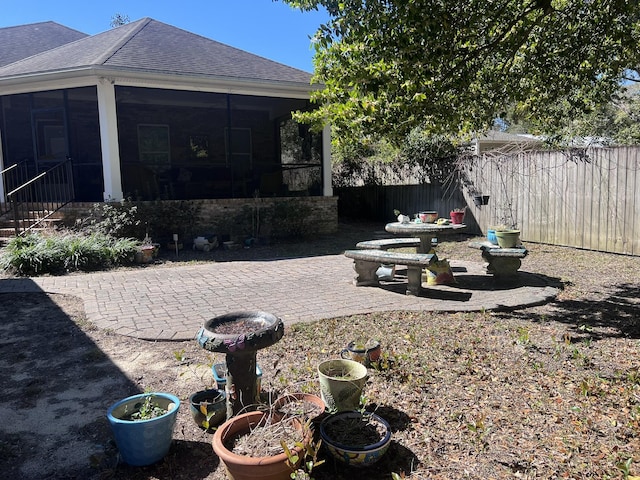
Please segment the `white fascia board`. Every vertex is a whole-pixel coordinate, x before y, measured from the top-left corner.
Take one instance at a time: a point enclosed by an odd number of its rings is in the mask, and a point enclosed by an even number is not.
[[[248,79],[225,77],[181,75],[133,70],[88,67],[69,71],[22,75],[11,77],[0,78],[0,93],[4,95],[96,85],[100,78],[105,78],[117,85],[193,91],[288,98],[309,99],[311,92],[319,87],[291,82],[264,81]]]
[[[51,75],[38,75],[24,76],[0,79],[0,95],[9,95],[61,89],[68,88],[76,88],[97,85],[98,77],[84,71],[82,75],[78,73],[72,76],[59,74]]]

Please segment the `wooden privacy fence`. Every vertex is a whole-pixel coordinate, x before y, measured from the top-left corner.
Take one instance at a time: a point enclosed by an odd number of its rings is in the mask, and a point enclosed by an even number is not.
[[[640,256],[640,147],[617,147],[557,152],[531,152],[510,156],[493,156],[473,157],[463,164],[462,178],[466,197],[479,192],[490,197],[489,205],[471,208],[483,232],[491,225],[502,224],[517,226],[521,231],[521,240]]]
[[[468,233],[484,233],[490,226],[503,224],[520,228],[522,241],[534,242],[640,256],[640,147],[618,147],[563,151],[536,151],[507,156],[487,155],[461,159],[460,186],[455,188],[429,184],[409,185],[342,187],[334,189],[339,199],[339,213],[343,216],[364,218],[384,222],[393,221],[395,208],[409,215],[425,209],[437,210],[441,216],[448,216],[450,209],[468,206],[465,221],[469,226]],[[472,199],[477,195],[489,196],[489,204],[477,206]]]

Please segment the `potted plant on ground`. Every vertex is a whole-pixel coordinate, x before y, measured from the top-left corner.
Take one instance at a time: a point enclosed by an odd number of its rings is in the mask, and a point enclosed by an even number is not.
[[[301,463],[305,451],[312,439],[311,422],[302,423],[298,417],[282,417],[271,412],[254,411],[232,417],[220,426],[215,432],[212,443],[213,449],[225,466],[230,478],[237,480],[259,479],[264,480],[288,480]]]
[[[181,365],[185,366],[185,370],[179,374],[181,377],[185,375],[191,379],[197,380],[202,384],[204,388],[189,395],[189,406],[191,415],[197,425],[201,428],[207,431],[220,424],[225,421],[227,416],[226,407],[226,394],[224,390],[224,386],[214,385],[210,373],[213,368],[210,364],[194,364],[187,358],[184,349],[173,352],[176,359]]]
[[[323,400],[316,395],[308,393],[298,392],[293,393],[288,393],[278,397],[271,407],[276,415],[287,416],[296,416],[302,419],[303,421],[310,420],[315,423],[321,421],[325,412],[326,406]]]
[[[318,371],[322,399],[330,411],[336,411],[353,410],[359,407],[363,388],[368,378],[367,369],[364,365],[355,361],[341,358],[328,360],[319,364]]]
[[[224,390],[214,389],[206,389],[194,393],[190,395],[189,400],[190,412],[194,420],[199,427],[206,431],[210,431],[213,427],[217,426],[226,420],[227,415],[226,406],[226,395]]]
[[[367,467],[378,461],[388,449],[391,441],[391,432],[389,424],[381,417],[374,413],[354,411],[340,412],[325,418],[322,422],[320,428],[321,439],[333,457],[349,466],[362,467]]]
[[[135,466],[143,466],[152,464],[162,459],[168,452],[171,444],[173,430],[180,402],[177,397],[168,393],[154,392],[140,394],[128,397],[117,402],[110,407],[107,412],[107,417],[116,441],[120,455],[125,463]]]

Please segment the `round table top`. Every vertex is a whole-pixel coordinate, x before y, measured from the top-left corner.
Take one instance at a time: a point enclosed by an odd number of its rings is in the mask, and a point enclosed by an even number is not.
[[[390,233],[416,236],[436,233],[440,233],[444,234],[449,233],[453,233],[457,231],[464,230],[467,226],[464,224],[444,224],[440,225],[435,223],[422,223],[408,222],[410,223],[392,222],[394,223],[389,223],[385,226],[385,230]]]

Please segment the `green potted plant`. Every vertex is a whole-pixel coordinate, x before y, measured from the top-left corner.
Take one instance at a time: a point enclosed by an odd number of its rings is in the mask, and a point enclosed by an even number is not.
[[[224,390],[216,389],[207,389],[192,393],[189,398],[189,405],[192,418],[199,427],[206,431],[210,431],[215,427],[225,421],[227,416],[226,405],[226,395]]]
[[[173,429],[180,404],[179,398],[169,393],[157,392],[139,394],[128,397],[117,402],[108,408],[107,417],[122,459],[127,464],[135,466],[143,466],[155,463],[162,459],[168,452],[171,444]]]

